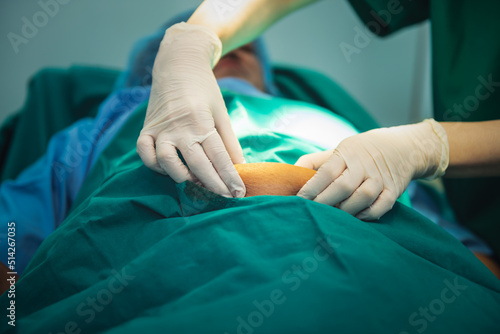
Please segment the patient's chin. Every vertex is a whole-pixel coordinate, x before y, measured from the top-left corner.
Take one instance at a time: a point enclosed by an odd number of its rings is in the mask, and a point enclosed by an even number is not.
[[[295,196],[304,185],[316,172],[315,170],[283,163],[275,163],[265,162],[263,163],[258,163],[236,164],[235,166],[246,187],[246,197],[264,195],[287,196]]]

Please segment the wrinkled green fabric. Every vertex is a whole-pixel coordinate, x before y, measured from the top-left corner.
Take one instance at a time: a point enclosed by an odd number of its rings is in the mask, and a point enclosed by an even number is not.
[[[57,333],[61,332],[106,333],[251,333],[416,333],[420,330],[429,333],[497,333],[500,302],[500,284],[475,257],[451,236],[407,207],[398,204],[378,223],[364,223],[337,209],[295,197],[266,196],[243,199],[225,199],[187,182],[177,185],[169,178],[155,173],[144,166],[135,152],[135,142],[143,122],[145,110],[145,105],[138,109],[99,159],[80,192],[69,217],[43,244],[16,287],[17,329],[19,333]],[[278,85],[287,95],[334,110],[362,131],[377,126],[362,109],[333,83],[320,75],[285,68],[279,70]],[[16,332],[2,320],[0,331]],[[420,307],[430,311],[428,321],[421,313]],[[0,304],[5,308],[8,301],[5,295],[0,298]],[[48,90],[47,94],[62,95],[56,90]]]
[[[392,333],[425,331],[431,333],[498,333],[498,315],[500,311],[500,283],[467,249],[445,231],[407,207],[398,204],[378,223],[362,222],[335,208],[296,197],[262,196],[242,199],[224,198],[189,182],[176,184],[168,177],[155,173],[143,165],[135,150],[135,142],[141,128],[146,108],[139,107],[100,157],[83,186],[68,218],[42,245],[16,286],[17,328],[22,333],[59,333],[68,328],[88,333]],[[4,294],[0,299],[3,308],[8,301]],[[8,328],[5,321],[0,324],[0,332]],[[427,319],[421,312],[430,312]]]
[[[275,66],[273,69],[275,84],[278,87],[284,98],[296,100],[313,104],[320,107],[325,108],[344,118],[352,124],[361,132],[371,130],[380,126],[375,120],[353,97],[348,94],[346,90],[337,83],[328,77],[324,75],[314,71],[302,68],[298,68],[287,66]]]
[[[500,11],[500,1],[494,0],[415,0],[349,0],[362,20],[376,33],[386,35],[416,23],[429,19],[431,24],[434,117],[437,121],[454,122],[474,122],[500,119],[500,39],[500,21],[497,16]],[[500,254],[500,191],[500,177],[462,178],[458,179],[444,178],[446,194],[459,222],[488,243],[499,258]],[[490,145],[500,145],[493,141]]]

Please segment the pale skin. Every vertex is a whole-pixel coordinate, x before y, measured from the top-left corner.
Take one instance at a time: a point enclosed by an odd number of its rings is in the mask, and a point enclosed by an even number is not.
[[[205,0],[189,20],[187,24],[200,25],[206,27],[215,32],[222,42],[223,48],[223,55],[254,39],[262,33],[274,23],[285,16],[318,0],[246,0],[226,2],[233,7],[228,7],[222,12],[214,6],[215,1]],[[500,120],[469,123],[440,122],[446,132],[449,144],[449,166],[444,177],[469,177],[500,176]],[[318,170],[327,160],[332,159],[333,150],[314,155],[313,159],[307,159],[307,163],[298,163],[300,165]],[[323,203],[325,195],[320,192],[308,198]],[[328,204],[342,207],[341,202],[346,202],[344,197],[336,203],[328,201]],[[349,190],[353,194],[357,191],[357,186]]]
[[[457,122],[442,122],[440,123],[446,130],[450,147],[450,164],[445,175],[447,177],[491,177],[500,176],[500,119],[492,121],[463,123]]]
[[[273,24],[285,16],[301,8],[320,0],[244,0],[222,1],[223,7],[217,6],[218,1],[205,0],[198,8],[188,21],[189,24],[200,25],[204,26],[215,32],[222,41],[223,49],[223,55],[255,39],[259,36]]]

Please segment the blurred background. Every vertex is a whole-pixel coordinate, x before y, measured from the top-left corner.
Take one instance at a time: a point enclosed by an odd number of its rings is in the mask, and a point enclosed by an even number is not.
[[[379,38],[368,32],[362,48],[347,58],[340,45],[355,45],[356,28],[366,30],[346,0],[323,0],[289,16],[272,27],[265,35],[273,62],[311,68],[329,76],[342,86],[384,126],[415,122],[432,115],[430,67],[430,28],[428,23],[407,29],[387,38]],[[3,0],[0,4],[0,61],[0,122],[22,107],[26,94],[27,83],[31,76],[44,67],[67,67],[73,64],[95,65],[120,69],[124,68],[133,43],[139,38],[156,30],[160,25],[179,12],[199,5],[202,0],[104,0],[60,0],[59,10],[46,18],[46,23],[22,43],[18,45],[17,54],[9,38],[13,33],[23,37],[22,28],[26,20],[43,22],[43,15],[39,15],[44,3],[48,4],[52,0]]]

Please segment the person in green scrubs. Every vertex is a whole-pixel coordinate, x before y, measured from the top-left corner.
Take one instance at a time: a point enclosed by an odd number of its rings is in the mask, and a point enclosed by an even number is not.
[[[465,0],[403,1],[393,0],[349,0],[359,16],[373,33],[384,36],[406,27],[430,19],[432,30],[432,62],[434,118],[446,128],[450,147],[450,164],[443,179],[447,195],[458,221],[489,242],[499,255],[500,224],[498,224],[500,213],[500,126],[500,42],[500,22],[497,17],[500,10],[500,2],[493,0],[475,1]]]
[[[477,2],[444,0],[434,1],[388,0],[349,0],[360,17],[373,32],[383,36],[410,25],[429,19],[432,23],[434,102],[434,119],[415,124],[369,131],[346,139],[330,150],[301,157],[295,165],[318,169],[317,173],[297,195],[317,202],[338,207],[362,220],[376,220],[389,211],[412,179],[445,177],[446,190],[458,220],[487,241],[499,253],[500,224],[496,224],[500,206],[500,196],[497,190],[500,183],[500,112],[499,108],[500,66],[497,62],[500,46],[496,39],[500,31],[500,22],[496,17],[500,4],[493,0]],[[318,0],[205,0],[188,21],[167,29],[159,52],[154,66],[152,92],[144,126],[137,143],[138,152],[146,166],[179,182],[198,179],[208,190],[229,197],[244,197],[245,188],[233,165],[244,162],[241,147],[235,135],[210,70],[223,55],[253,39],[282,17]],[[177,151],[181,152],[188,166],[180,162]]]

